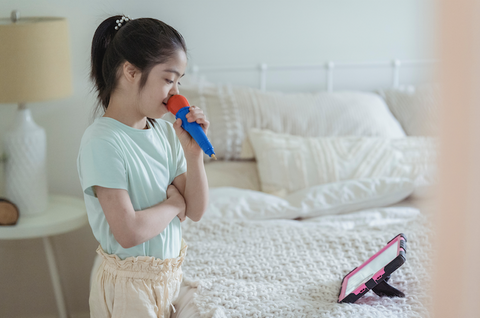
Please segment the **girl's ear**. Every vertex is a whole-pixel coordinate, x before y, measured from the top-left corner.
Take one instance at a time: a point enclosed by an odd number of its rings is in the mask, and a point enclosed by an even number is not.
[[[141,74],[137,68],[132,64],[130,62],[126,61],[123,65],[123,76],[130,82],[134,82],[134,81],[139,79]]]

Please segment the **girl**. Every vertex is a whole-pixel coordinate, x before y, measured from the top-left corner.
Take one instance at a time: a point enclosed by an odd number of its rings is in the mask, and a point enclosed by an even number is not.
[[[194,221],[200,220],[206,208],[208,191],[207,180],[204,168],[202,150],[186,131],[182,129],[180,119],[173,124],[159,118],[168,112],[166,104],[170,97],[179,93],[179,80],[184,74],[187,64],[186,47],[183,37],[172,27],[158,20],[147,18],[133,19],[123,16],[112,16],[101,23],[94,34],[91,52],[91,76],[98,94],[99,105],[105,112],[103,116],[96,119],[86,130],[82,138],[77,161],[77,167],[83,191],[90,225],[94,235],[100,244],[96,252],[103,258],[91,287],[90,302],[91,317],[169,317],[171,304],[178,295],[182,276],[181,265],[185,257],[187,247],[182,239],[181,223],[188,217]],[[192,105],[186,119],[190,122],[197,121],[206,133],[209,123],[200,109]]]

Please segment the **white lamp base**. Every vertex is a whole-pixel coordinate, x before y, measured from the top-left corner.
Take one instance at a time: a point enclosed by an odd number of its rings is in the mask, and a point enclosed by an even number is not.
[[[25,108],[25,104],[19,104],[19,108],[13,123],[12,129],[6,134],[4,139],[5,151],[7,158],[5,165],[6,195],[9,200],[16,204],[19,210],[20,216],[32,216],[41,214],[46,210],[48,203],[48,189],[46,173],[46,137],[45,130],[39,126],[34,122],[29,109]]]

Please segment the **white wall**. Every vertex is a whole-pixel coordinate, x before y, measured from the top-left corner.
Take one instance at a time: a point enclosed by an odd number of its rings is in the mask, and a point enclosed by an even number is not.
[[[148,1],[90,0],[76,1],[56,0],[1,0],[0,5],[1,17],[8,17],[13,9],[19,9],[22,16],[67,16],[70,26],[74,95],[62,100],[30,104],[35,121],[46,129],[48,142],[48,169],[49,189],[51,193],[72,195],[81,198],[82,194],[76,168],[76,158],[81,136],[90,122],[94,98],[88,78],[90,45],[93,34],[99,23],[108,16],[123,13],[133,18],[144,17],[158,18],[175,27],[185,37],[189,51],[190,64],[208,65],[255,64],[262,62],[275,64],[310,63],[322,63],[331,59],[338,61],[366,61],[399,59],[420,59],[433,57],[433,9],[429,0],[338,0],[334,1],[316,0],[281,1],[277,0],[256,1],[252,0],[233,1],[219,0]],[[55,315],[56,309],[41,240],[0,242],[0,317],[32,317]],[[75,314],[88,312],[88,282],[91,265],[97,245],[88,226],[79,230],[53,238],[69,310]],[[0,110],[0,138],[4,135],[15,112],[17,105],[1,105]],[[0,196],[4,194],[3,174],[0,174]],[[295,78],[292,82],[297,88],[302,80]],[[369,73],[360,75],[368,79]],[[257,80],[252,75],[252,84]]]

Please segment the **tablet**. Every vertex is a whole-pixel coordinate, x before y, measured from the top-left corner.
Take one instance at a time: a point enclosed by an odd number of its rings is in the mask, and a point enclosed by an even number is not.
[[[338,300],[339,303],[352,303],[361,297],[371,289],[379,296],[397,297],[402,297],[406,296],[402,292],[387,284],[391,274],[401,266],[406,260],[406,239],[405,235],[401,233],[396,236],[384,247],[364,263],[360,266],[355,268],[343,278],[340,289]]]

